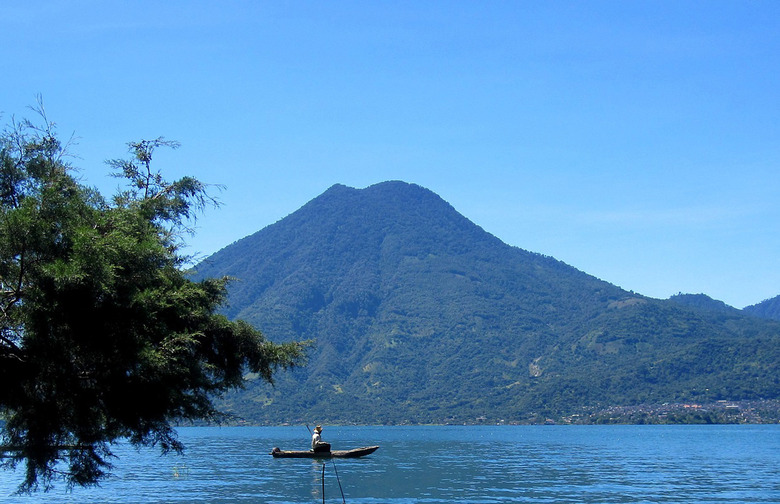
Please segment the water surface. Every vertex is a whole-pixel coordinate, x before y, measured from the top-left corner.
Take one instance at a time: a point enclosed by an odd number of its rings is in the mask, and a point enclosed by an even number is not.
[[[62,483],[49,493],[26,496],[12,495],[21,475],[0,471],[0,502],[11,504],[43,502],[55,504],[72,503],[263,503],[276,504],[323,502],[323,466],[325,502],[372,503],[478,503],[780,503],[780,426],[766,426],[597,426],[325,427],[323,438],[340,450],[379,443],[380,449],[369,457],[324,462],[305,459],[274,459],[268,454],[274,445],[284,449],[306,449],[310,439],[305,427],[182,428],[179,435],[188,448],[184,456],[161,456],[153,450],[138,451],[128,446],[118,446],[115,475],[99,488],[67,491]]]

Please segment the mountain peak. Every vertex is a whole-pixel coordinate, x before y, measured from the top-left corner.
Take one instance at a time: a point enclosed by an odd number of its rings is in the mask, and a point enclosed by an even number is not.
[[[375,207],[384,212],[393,209],[393,205],[398,205],[399,210],[410,206],[414,207],[425,206],[429,211],[431,205],[439,205],[450,210],[454,211],[450,205],[433,192],[418,185],[397,180],[375,183],[363,189],[358,189],[341,184],[336,184],[332,186],[321,195],[310,202],[315,204],[323,202],[339,205],[358,205],[362,208]]]

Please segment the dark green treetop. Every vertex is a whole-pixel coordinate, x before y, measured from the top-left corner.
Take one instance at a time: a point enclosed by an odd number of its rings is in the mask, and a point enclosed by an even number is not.
[[[150,167],[155,148],[177,145],[162,139],[130,143],[131,159],[110,161],[118,176],[126,178],[129,186],[110,201],[76,181],[62,145],[40,107],[42,127],[27,121],[13,122],[0,138],[0,415],[6,419],[1,438],[4,466],[25,468],[21,491],[51,488],[54,481],[62,478],[70,485],[95,485],[111,470],[111,443],[125,437],[135,445],[159,446],[163,452],[182,450],[171,422],[200,419],[219,420],[225,417],[211,403],[214,395],[243,385],[243,374],[248,370],[271,382],[274,371],[301,363],[306,343],[274,344],[246,322],[233,322],[215,312],[225,298],[227,279],[190,280],[185,269],[187,258],[181,252],[182,236],[197,213],[214,202],[205,185],[190,176],[170,183]]]

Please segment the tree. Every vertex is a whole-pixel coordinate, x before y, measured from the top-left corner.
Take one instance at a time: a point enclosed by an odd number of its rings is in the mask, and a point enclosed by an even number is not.
[[[306,342],[272,343],[244,321],[230,321],[216,312],[226,296],[227,279],[192,281],[185,270],[188,258],[180,252],[188,222],[213,202],[205,185],[190,176],[170,183],[150,167],[155,148],[177,145],[160,139],[129,144],[132,158],[108,162],[130,184],[110,201],[77,181],[53,126],[39,105],[42,125],[12,122],[0,138],[0,413],[5,420],[1,441],[5,467],[26,466],[21,491],[48,490],[57,479],[64,479],[68,485],[96,485],[111,469],[111,444],[124,437],[137,446],[158,446],[163,452],[183,450],[173,428],[175,421],[225,419],[212,402],[214,395],[243,385],[243,372],[252,371],[271,383],[275,370],[300,364],[305,355]]]

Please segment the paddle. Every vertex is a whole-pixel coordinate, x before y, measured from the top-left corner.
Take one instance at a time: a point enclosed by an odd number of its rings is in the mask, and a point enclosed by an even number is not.
[[[342,497],[343,504],[346,504],[346,502],[343,490],[336,467],[335,461],[332,457],[331,459],[331,463],[332,462],[335,474],[336,474],[337,480]]]

